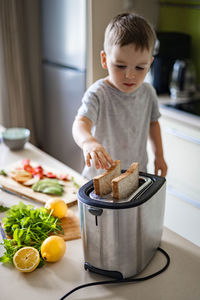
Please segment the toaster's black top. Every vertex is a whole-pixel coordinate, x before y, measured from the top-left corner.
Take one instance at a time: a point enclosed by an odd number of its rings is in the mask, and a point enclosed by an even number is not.
[[[162,187],[166,180],[164,177],[154,175],[147,173],[140,172],[139,175],[143,177],[146,177],[151,179],[151,184],[145,189],[135,197],[134,197],[130,200],[126,202],[117,202],[119,201],[111,202],[101,201],[101,200],[90,198],[90,194],[94,191],[93,180],[91,180],[80,188],[78,192],[78,200],[87,205],[104,208],[117,209],[121,209],[139,206],[140,205],[147,201]]]

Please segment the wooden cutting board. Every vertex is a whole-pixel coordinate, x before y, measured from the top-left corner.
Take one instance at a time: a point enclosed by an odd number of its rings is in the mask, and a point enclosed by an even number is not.
[[[77,197],[78,187],[76,187],[72,181],[63,181],[64,185],[64,187],[63,185],[64,191],[62,196],[57,196],[45,194],[44,193],[34,192],[31,187],[27,187],[17,182],[13,179],[11,177],[7,176],[0,175],[0,185],[7,190],[15,193],[19,195],[20,196],[24,196],[30,199],[40,202],[44,204],[50,199],[54,197],[58,197],[64,200],[69,207],[77,203]],[[17,167],[21,166],[22,162],[21,161],[13,164],[4,169],[5,173],[9,173],[9,171],[13,170]],[[81,176],[79,176],[78,180],[73,176],[76,183],[80,186],[86,182],[86,179]],[[56,174],[58,173],[58,171],[42,166],[45,170],[49,171]],[[39,164],[32,162],[30,163],[34,166]],[[81,181],[80,183],[80,178],[81,177]]]
[[[81,238],[80,225],[79,218],[69,209],[68,208],[67,215],[67,216],[61,219],[63,230],[64,228],[64,235],[59,235],[66,241],[77,239]]]

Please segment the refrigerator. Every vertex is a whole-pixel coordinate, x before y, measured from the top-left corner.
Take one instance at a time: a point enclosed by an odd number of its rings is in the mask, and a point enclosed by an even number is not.
[[[72,125],[86,87],[86,0],[41,0],[41,14],[42,62],[43,84],[44,137],[43,150],[75,170],[81,173],[83,166],[83,158],[82,151],[75,143],[72,136]]]

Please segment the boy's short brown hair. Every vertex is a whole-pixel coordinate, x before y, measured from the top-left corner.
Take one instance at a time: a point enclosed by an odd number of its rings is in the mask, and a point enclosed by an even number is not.
[[[134,13],[124,13],[118,15],[111,20],[107,27],[105,32],[104,47],[105,52],[109,52],[110,48],[116,45],[121,47],[130,44],[135,44],[136,48],[142,50],[147,49],[153,53],[154,48],[156,40],[156,34],[153,28],[148,21],[141,16]]]

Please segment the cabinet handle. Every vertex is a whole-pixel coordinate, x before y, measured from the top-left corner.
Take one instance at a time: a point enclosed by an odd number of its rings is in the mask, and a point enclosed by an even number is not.
[[[166,128],[166,132],[177,137],[187,141],[191,142],[195,144],[200,145],[200,139],[195,138],[191,136],[181,132],[173,128]]]
[[[173,186],[169,185],[167,187],[167,192],[172,195],[184,201],[185,202],[186,202],[193,205],[194,206],[198,208],[200,208],[200,203],[184,194],[175,189]]]

